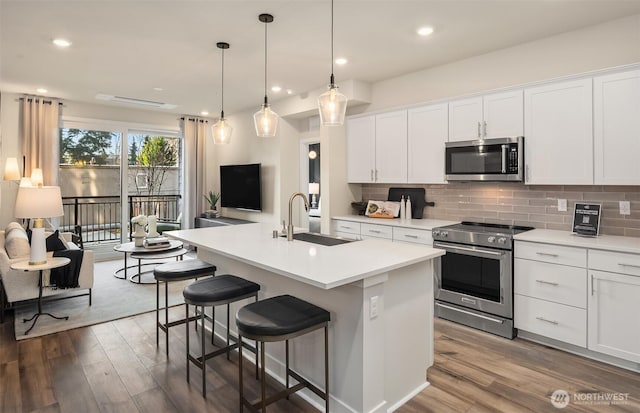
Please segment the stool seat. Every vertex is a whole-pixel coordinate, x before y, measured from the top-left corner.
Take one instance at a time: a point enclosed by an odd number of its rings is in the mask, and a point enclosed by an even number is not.
[[[185,287],[183,291],[184,298],[186,303],[202,306],[210,306],[218,303],[250,294],[253,294],[260,290],[260,285],[236,276],[227,274],[220,275],[195,282]]]
[[[243,336],[281,336],[298,332],[319,324],[330,321],[330,315],[329,311],[290,295],[281,295],[246,305],[237,311],[236,324]]]
[[[191,279],[204,276],[212,275],[217,269],[215,265],[196,259],[165,263],[154,268],[154,278],[159,281],[175,281]]]

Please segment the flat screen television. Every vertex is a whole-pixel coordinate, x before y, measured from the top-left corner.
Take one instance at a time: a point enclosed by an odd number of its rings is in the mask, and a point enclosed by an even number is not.
[[[222,207],[256,211],[262,211],[261,196],[261,163],[256,163],[252,164],[230,165],[220,165],[220,181],[221,203]]]

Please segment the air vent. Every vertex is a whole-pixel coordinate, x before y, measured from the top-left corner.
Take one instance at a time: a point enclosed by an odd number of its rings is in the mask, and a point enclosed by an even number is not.
[[[114,102],[136,105],[158,108],[165,109],[172,109],[177,107],[177,105],[160,102],[146,100],[126,97],[117,96],[102,94],[96,95],[96,99]]]

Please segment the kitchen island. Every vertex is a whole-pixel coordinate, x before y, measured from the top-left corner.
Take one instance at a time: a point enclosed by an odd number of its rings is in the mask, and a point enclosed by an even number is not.
[[[164,234],[198,248],[198,257],[217,266],[217,274],[232,274],[260,283],[260,299],[282,294],[291,294],[331,311],[329,339],[331,412],[392,412],[427,386],[426,371],[433,363],[433,259],[445,253],[427,246],[372,239],[327,246],[296,240],[290,242],[281,237],[272,238],[273,225],[256,223],[246,225],[171,231]],[[315,331],[292,341],[292,368],[320,386],[324,381],[322,332]],[[267,345],[267,368],[270,374],[282,381],[284,374],[284,345]],[[216,312],[216,334],[223,335],[226,316],[222,310]],[[301,394],[314,405],[322,406],[321,401],[306,389]],[[232,315],[247,301],[232,306]],[[232,321],[231,330],[236,331]]]

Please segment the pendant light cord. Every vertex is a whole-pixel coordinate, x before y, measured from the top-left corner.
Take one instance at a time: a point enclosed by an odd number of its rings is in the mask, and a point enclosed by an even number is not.
[[[224,119],[224,48],[222,48],[221,61],[222,70],[221,71],[221,119]]]
[[[265,106],[268,103],[267,98],[267,45],[267,27],[268,23],[269,22],[265,21],[264,26],[265,33],[264,40],[265,38],[265,42],[264,51],[265,49],[264,58],[264,68],[265,66],[264,75],[264,102]]]
[[[333,88],[335,87],[334,68],[334,0],[331,0],[331,70],[330,83],[330,87]]]

